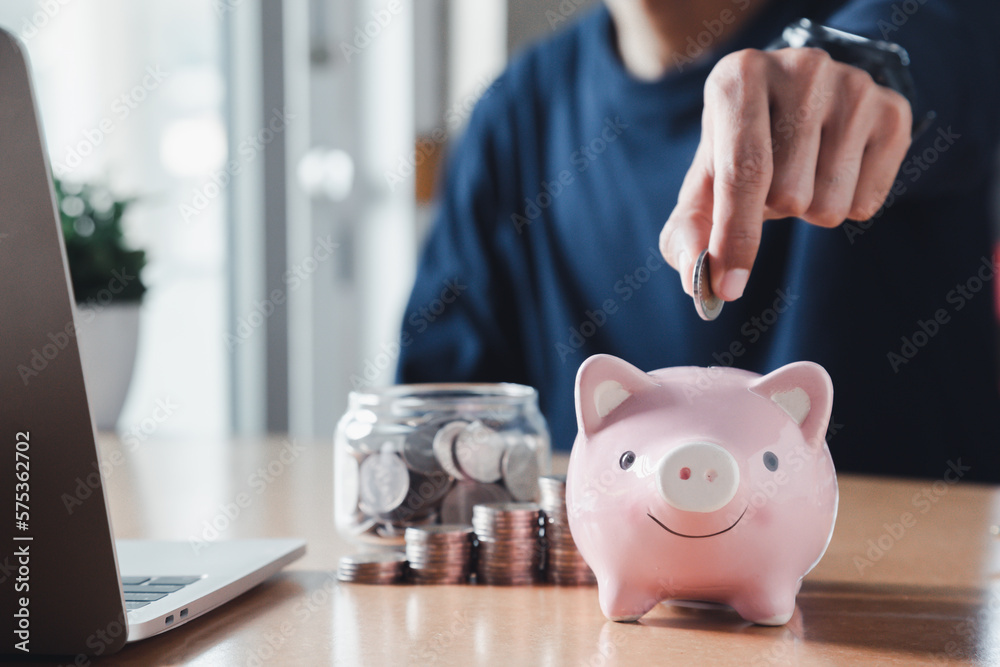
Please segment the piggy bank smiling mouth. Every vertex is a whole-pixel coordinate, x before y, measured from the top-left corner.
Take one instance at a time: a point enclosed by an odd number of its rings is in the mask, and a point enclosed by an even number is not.
[[[722,530],[710,534],[700,535],[688,535],[680,533],[671,529],[650,513],[648,511],[646,515],[662,528],[668,532],[674,535],[685,538],[704,538],[716,536],[724,533],[732,529],[738,524],[745,514],[749,507],[748,505],[734,523]]]

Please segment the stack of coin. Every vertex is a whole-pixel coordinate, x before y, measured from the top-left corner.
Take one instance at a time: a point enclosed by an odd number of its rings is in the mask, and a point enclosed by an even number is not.
[[[492,503],[477,505],[473,509],[472,522],[478,542],[477,582],[492,585],[523,585],[535,583],[540,580],[543,550],[540,534],[541,507],[535,503]]]
[[[467,583],[472,571],[474,533],[472,526],[457,524],[440,524],[417,527],[408,527],[405,532],[406,556],[409,562],[410,578],[414,583],[437,584],[462,584]]]
[[[559,585],[579,586],[597,584],[592,571],[578,551],[570,531],[566,507],[566,475],[550,475],[539,478],[540,504],[544,512],[544,531],[547,548],[545,571],[547,581]]]
[[[369,584],[391,584],[403,582],[405,576],[407,561],[405,554],[397,552],[384,552],[345,556],[340,559],[337,576],[338,580],[346,582]]]

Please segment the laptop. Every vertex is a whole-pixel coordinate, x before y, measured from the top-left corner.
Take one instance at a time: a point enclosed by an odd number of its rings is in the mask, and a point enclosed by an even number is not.
[[[194,548],[187,542],[114,541],[91,414],[88,404],[75,333],[75,309],[51,177],[24,49],[10,33],[0,32],[0,373],[0,622],[0,654],[101,655],[117,652],[128,641],[138,640],[181,626],[249,590],[304,554],[305,542],[291,539],[220,541]],[[79,502],[64,503],[64,494],[73,495],[82,479],[93,491]]]

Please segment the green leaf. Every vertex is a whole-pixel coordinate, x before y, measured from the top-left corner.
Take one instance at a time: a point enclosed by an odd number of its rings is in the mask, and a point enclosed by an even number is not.
[[[55,189],[75,297],[78,303],[95,301],[103,305],[113,301],[138,301],[146,290],[141,275],[146,263],[145,251],[126,248],[122,226],[123,215],[135,200],[114,197],[110,207],[98,214],[98,206],[107,207],[108,191],[104,188],[90,184],[68,187],[61,180],[55,179]],[[62,203],[69,197],[79,197],[84,203],[83,209],[76,215],[67,214]]]

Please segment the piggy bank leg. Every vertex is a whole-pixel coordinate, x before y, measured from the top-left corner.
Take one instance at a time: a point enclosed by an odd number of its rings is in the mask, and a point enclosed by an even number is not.
[[[608,619],[617,622],[633,622],[639,619],[655,606],[659,602],[643,587],[630,584],[626,582],[614,582],[604,581],[599,584],[599,600],[602,611]]]
[[[789,621],[794,612],[795,606],[795,591],[799,588],[797,584],[789,588],[765,590],[749,590],[745,591],[732,601],[731,605],[742,618],[755,624],[772,626],[783,625]]]

